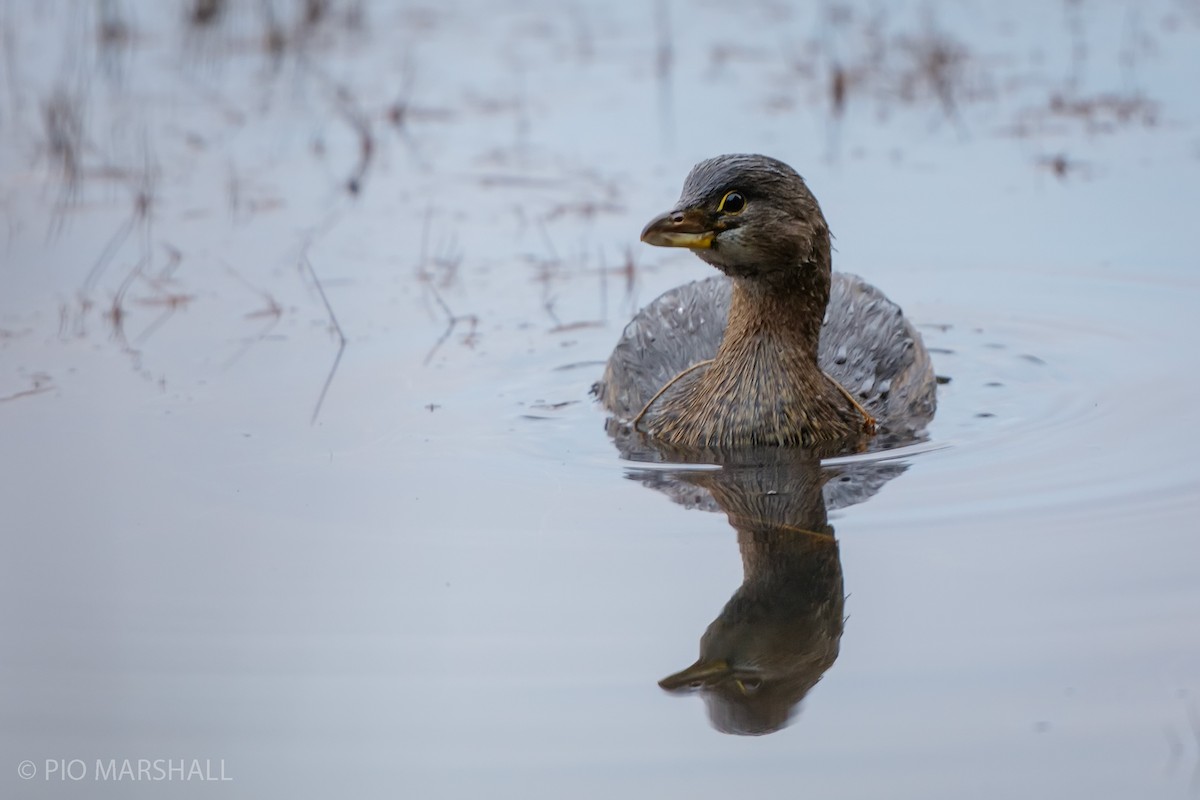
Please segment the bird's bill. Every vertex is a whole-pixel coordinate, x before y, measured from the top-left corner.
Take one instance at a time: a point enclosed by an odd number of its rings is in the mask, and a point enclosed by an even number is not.
[[[670,247],[682,247],[692,249],[707,249],[711,248],[715,233],[708,215],[699,209],[688,209],[681,211],[673,211],[662,214],[650,221],[642,231],[641,241],[657,246]]]
[[[690,687],[695,684],[708,684],[716,682],[732,675],[733,669],[725,660],[707,661],[702,658],[686,669],[660,680],[658,685],[665,690],[672,691]]]

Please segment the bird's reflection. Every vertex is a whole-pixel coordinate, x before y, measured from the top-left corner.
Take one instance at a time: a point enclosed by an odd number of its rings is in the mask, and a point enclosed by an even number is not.
[[[814,455],[796,461],[754,466],[728,466],[718,471],[693,473],[687,477],[709,491],[736,530],[745,575],[741,585],[700,639],[700,658],[688,668],[661,680],[659,685],[672,692],[698,691],[705,700],[713,726],[726,733],[765,734],[784,727],[797,705],[836,660],[843,628],[844,602],[843,580],[837,542],[828,521],[822,490],[825,474]]]
[[[882,484],[906,469],[896,462],[864,461],[823,468],[819,451],[779,448],[723,453],[665,452],[660,445],[648,451],[646,441],[628,431],[609,428],[624,455],[640,460],[703,461],[716,465],[716,469],[634,469],[629,476],[666,493],[685,505],[723,511],[735,530],[743,566],[743,582],[701,637],[699,659],[688,668],[662,679],[659,686],[672,693],[700,693],[714,727],[723,732],[748,735],[769,734],[787,725],[803,699],[838,658],[845,610],[843,579],[837,539],[828,521],[828,509],[855,504],[873,495]]]

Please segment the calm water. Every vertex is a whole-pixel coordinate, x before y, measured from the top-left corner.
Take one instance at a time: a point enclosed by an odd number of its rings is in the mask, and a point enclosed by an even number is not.
[[[299,3],[238,4],[203,22],[189,3],[7,3],[0,6],[0,509],[0,794],[6,797],[1037,797],[1193,797],[1200,793],[1200,542],[1192,400],[1197,393],[1200,8],[1193,1],[976,4],[842,5],[794,11],[786,3],[337,3],[306,23]],[[817,464],[750,477],[621,461],[587,395],[626,318],[664,289],[709,273],[694,257],[637,244],[643,222],[670,205],[693,162],[724,151],[763,151],[795,164],[819,196],[836,235],[835,268],[863,274],[906,308],[946,378],[928,442],[894,453],[827,463],[837,476],[875,476],[875,494],[821,503]],[[738,494],[787,481],[805,527],[826,512],[837,542],[773,533],[748,542],[724,513],[688,508],[654,486],[683,482],[711,494],[736,523]],[[717,619],[709,644],[775,653],[784,680],[675,696],[656,683],[696,661],[702,634]],[[121,781],[96,775],[96,760],[168,759],[228,780]],[[735,593],[761,603],[757,623],[721,613]]]

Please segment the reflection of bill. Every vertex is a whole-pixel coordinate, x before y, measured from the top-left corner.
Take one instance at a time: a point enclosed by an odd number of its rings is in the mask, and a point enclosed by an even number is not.
[[[660,681],[661,688],[678,693],[698,692],[705,701],[712,724],[722,732],[752,735],[771,733],[786,725],[802,700],[838,657],[844,617],[843,577],[837,541],[827,518],[827,505],[842,506],[866,499],[884,482],[904,470],[902,464],[870,462],[823,469],[816,454],[800,450],[779,450],[739,455],[716,470],[642,473],[635,477],[648,478],[677,498],[687,497],[694,504],[722,510],[737,531],[744,581],[700,639],[700,658],[689,667]]]

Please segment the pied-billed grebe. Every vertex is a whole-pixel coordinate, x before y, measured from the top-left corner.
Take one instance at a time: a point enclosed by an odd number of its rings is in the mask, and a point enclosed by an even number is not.
[[[660,442],[689,448],[816,444],[855,440],[879,428],[894,435],[918,431],[934,413],[936,380],[922,340],[898,307],[859,277],[831,272],[831,236],[820,207],[802,179],[789,165],[762,155],[726,155],[700,162],[688,175],[676,208],[652,220],[642,232],[641,240],[654,245],[687,248],[726,274],[673,289],[646,306],[628,325],[608,362],[596,394],[610,411]]]

